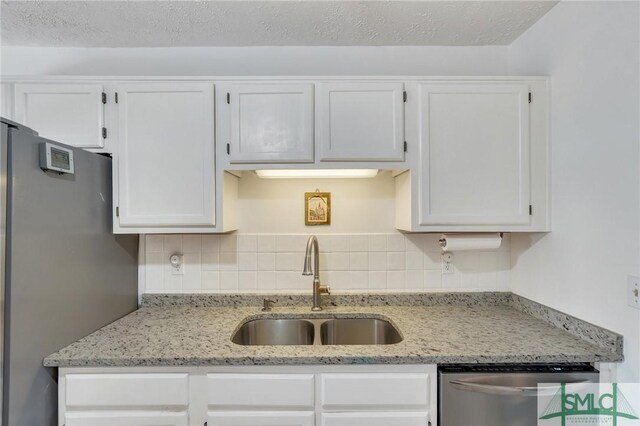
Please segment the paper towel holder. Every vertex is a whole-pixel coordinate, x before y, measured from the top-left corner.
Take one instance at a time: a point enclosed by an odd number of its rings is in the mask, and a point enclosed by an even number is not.
[[[439,244],[442,250],[446,245],[446,239],[442,238],[439,239]],[[500,238],[503,239],[504,235],[504,233],[502,232],[500,232],[498,233]]]

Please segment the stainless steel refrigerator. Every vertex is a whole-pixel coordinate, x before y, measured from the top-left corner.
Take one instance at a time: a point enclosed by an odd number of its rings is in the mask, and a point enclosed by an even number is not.
[[[31,129],[0,118],[1,130],[0,167],[0,217],[2,234],[0,244],[2,312],[0,316],[2,337],[2,426],[44,426],[57,424],[57,370],[41,366],[44,357],[137,309],[137,264],[138,236],[112,235],[112,200],[111,161],[109,157],[74,148],[41,138]],[[73,156],[73,174],[41,169],[42,143],[48,143]]]

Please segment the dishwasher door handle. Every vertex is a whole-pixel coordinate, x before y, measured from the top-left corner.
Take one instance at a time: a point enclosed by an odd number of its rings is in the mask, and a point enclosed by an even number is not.
[[[538,387],[524,386],[507,386],[482,383],[478,383],[461,380],[453,380],[448,383],[457,389],[467,391],[489,394],[520,396],[554,395],[560,389],[556,386],[542,386]],[[571,381],[570,384],[586,383],[590,381],[587,379],[580,379],[582,380]]]

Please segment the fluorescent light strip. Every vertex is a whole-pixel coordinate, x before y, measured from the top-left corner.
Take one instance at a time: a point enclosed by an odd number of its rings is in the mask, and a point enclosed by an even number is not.
[[[374,178],[378,173],[378,169],[282,169],[280,170],[257,170],[255,171],[258,177],[266,179],[293,179],[316,178]]]

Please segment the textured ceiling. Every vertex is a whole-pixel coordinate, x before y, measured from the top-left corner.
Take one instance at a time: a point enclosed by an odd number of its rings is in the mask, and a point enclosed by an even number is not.
[[[1,1],[1,33],[3,45],[27,46],[105,47],[229,46],[344,45],[441,45],[450,46],[473,45],[506,45],[513,41],[555,5],[557,1]]]

